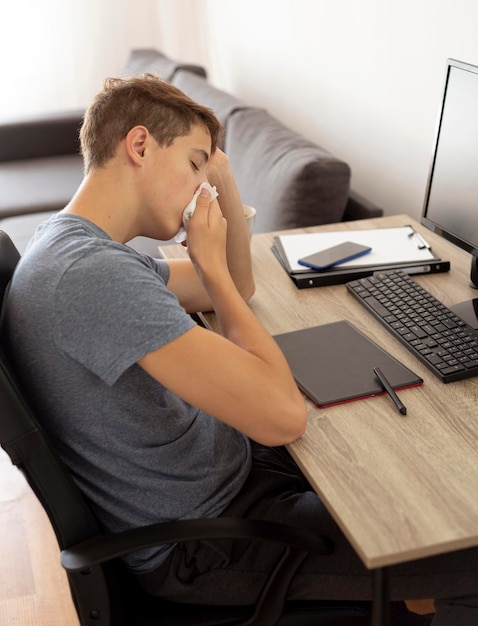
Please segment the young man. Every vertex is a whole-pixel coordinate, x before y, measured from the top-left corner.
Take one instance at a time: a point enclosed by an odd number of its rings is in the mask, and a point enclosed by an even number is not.
[[[81,132],[86,178],[67,207],[39,228],[16,271],[6,303],[4,331],[17,371],[35,406],[41,420],[105,529],[114,531],[171,519],[227,515],[266,519],[304,526],[331,536],[337,545],[333,556],[307,558],[291,589],[292,598],[369,599],[371,577],[283,447],[304,433],[307,410],[280,350],[246,305],[254,290],[248,235],[241,202],[226,156],[216,148],[220,127],[214,115],[185,96],[178,89],[151,76],[126,80],[110,79],[88,109]],[[148,591],[181,601],[240,604],[253,602],[277,556],[270,545],[242,545],[239,551],[227,543],[199,542],[132,554],[126,561]],[[438,603],[436,625],[476,623],[478,607],[478,551],[471,550],[393,568],[392,592],[395,598],[432,597],[455,598]],[[139,234],[167,241],[181,227],[183,210],[204,180],[217,187],[220,196],[214,201],[203,190],[188,229],[189,260],[161,262],[136,252],[124,244]],[[214,308],[222,329],[222,337],[196,325],[188,313]]]

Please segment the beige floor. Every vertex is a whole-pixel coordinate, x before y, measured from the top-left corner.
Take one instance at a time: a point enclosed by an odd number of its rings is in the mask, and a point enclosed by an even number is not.
[[[31,491],[22,475],[11,463],[9,458],[4,451],[0,450],[0,622],[1,626],[79,626],[70,595],[65,574],[59,562],[59,549],[48,520],[41,506]]]

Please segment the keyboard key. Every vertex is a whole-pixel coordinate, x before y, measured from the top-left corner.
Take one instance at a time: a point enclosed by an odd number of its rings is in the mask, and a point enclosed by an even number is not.
[[[375,297],[366,297],[364,300],[367,304],[370,307],[374,310],[380,315],[382,316],[386,316],[389,312]]]

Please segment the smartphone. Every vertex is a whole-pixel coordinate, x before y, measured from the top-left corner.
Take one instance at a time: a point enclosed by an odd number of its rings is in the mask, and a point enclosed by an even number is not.
[[[329,248],[328,248],[302,258],[298,260],[298,263],[316,270],[323,270],[366,254],[371,251],[371,247],[351,242],[345,242]]]

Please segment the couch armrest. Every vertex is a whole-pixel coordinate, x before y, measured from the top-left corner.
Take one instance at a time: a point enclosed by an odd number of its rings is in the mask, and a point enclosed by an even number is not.
[[[349,194],[350,169],[348,165],[317,145],[309,141],[263,110],[251,108],[234,112],[228,120],[225,142],[225,151],[229,158],[244,203],[255,207],[257,211],[254,232],[260,232],[341,222]]]
[[[10,120],[0,124],[0,162],[7,162],[25,159],[31,159],[64,155],[69,154],[79,154],[79,133],[84,111],[77,110],[73,111],[46,114],[15,120]]]
[[[348,199],[343,218],[343,221],[348,221],[378,217],[383,216],[383,210],[367,200],[360,195],[353,191],[351,191]]]

